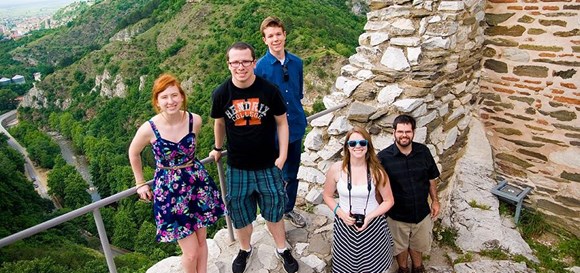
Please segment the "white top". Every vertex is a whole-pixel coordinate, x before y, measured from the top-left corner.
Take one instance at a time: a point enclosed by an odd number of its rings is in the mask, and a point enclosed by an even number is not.
[[[375,186],[373,181],[371,181],[371,188],[370,195],[367,187],[367,183],[360,185],[352,185],[351,194],[351,198],[352,210],[354,214],[363,214],[368,194],[368,204],[366,210],[367,215],[371,212],[375,210],[379,205],[376,196]],[[349,192],[347,186],[347,174],[342,171],[340,177],[337,183],[337,191],[339,195],[339,204],[341,209],[347,213],[349,213],[350,206],[349,203]]]

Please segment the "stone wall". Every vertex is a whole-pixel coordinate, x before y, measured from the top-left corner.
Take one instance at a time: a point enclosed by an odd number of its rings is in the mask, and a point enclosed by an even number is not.
[[[580,237],[580,90],[580,76],[578,72],[580,65],[580,2],[571,0],[489,0],[485,11],[487,25],[483,53],[480,108],[479,115],[486,125],[488,137],[493,147],[496,169],[501,174],[517,184],[534,188],[527,204],[546,214],[548,218],[572,231]]]
[[[393,118],[402,113],[410,114],[417,119],[415,141],[427,144],[442,173],[439,188],[444,199],[453,174],[454,167],[465,143],[473,108],[480,91],[479,87],[484,30],[481,26],[485,19],[485,2],[476,0],[466,1],[438,1],[416,0],[379,1],[373,0],[370,4],[370,11],[367,15],[368,21],[364,28],[365,32],[359,38],[357,53],[349,58],[349,63],[343,66],[331,94],[322,99],[327,109],[348,101],[348,106],[311,122],[313,128],[306,136],[299,177],[302,182],[299,189],[309,202],[321,202],[320,194],[325,174],[331,163],[340,160],[346,132],[355,125],[364,127],[371,133],[373,142],[378,151],[393,143],[392,124]]]

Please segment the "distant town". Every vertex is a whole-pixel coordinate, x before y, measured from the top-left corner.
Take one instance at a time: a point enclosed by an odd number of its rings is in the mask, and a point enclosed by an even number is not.
[[[0,9],[0,33],[1,35],[0,40],[13,39],[17,39],[34,30],[55,28],[67,23],[74,18],[66,14],[76,9],[79,3],[83,2],[92,5],[96,0],[61,0],[55,1],[51,0],[44,1],[38,0],[29,4],[23,3],[15,4],[13,7],[8,4],[1,4]],[[58,11],[60,15],[58,19],[53,17]]]

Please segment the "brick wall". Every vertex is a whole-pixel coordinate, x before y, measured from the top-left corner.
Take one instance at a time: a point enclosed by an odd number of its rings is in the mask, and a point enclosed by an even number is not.
[[[533,187],[530,205],[547,215],[549,219],[580,235],[580,89],[580,1],[564,0],[489,0],[485,9],[486,17],[485,36],[480,87],[481,93],[478,101],[480,117],[485,123],[489,139],[493,148],[497,172],[517,184]]]

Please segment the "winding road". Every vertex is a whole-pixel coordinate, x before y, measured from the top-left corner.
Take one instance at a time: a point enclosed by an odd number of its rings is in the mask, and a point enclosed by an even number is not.
[[[29,157],[26,149],[21,146],[8,132],[4,127],[5,126],[16,119],[17,115],[17,110],[12,110],[0,116],[0,133],[2,133],[8,137],[8,144],[22,154],[23,154],[25,161],[25,173],[28,178],[34,183],[35,190],[39,193],[40,196],[47,199],[52,199],[48,194],[48,189],[47,182],[38,175],[37,171]]]
[[[17,118],[17,110],[12,110],[0,116],[0,133],[5,134],[8,138],[8,144],[22,154],[23,154],[25,161],[25,171],[28,178],[34,183],[34,187],[41,197],[48,199],[51,199],[47,192],[48,192],[47,182],[39,175],[28,155],[26,149],[19,144],[8,132],[5,127]],[[84,157],[78,157],[73,154],[71,147],[71,143],[58,134],[51,134],[52,138],[57,142],[61,150],[61,154],[67,163],[75,167],[89,186],[89,193],[93,202],[100,200],[101,197],[93,183],[88,168],[88,164]]]

